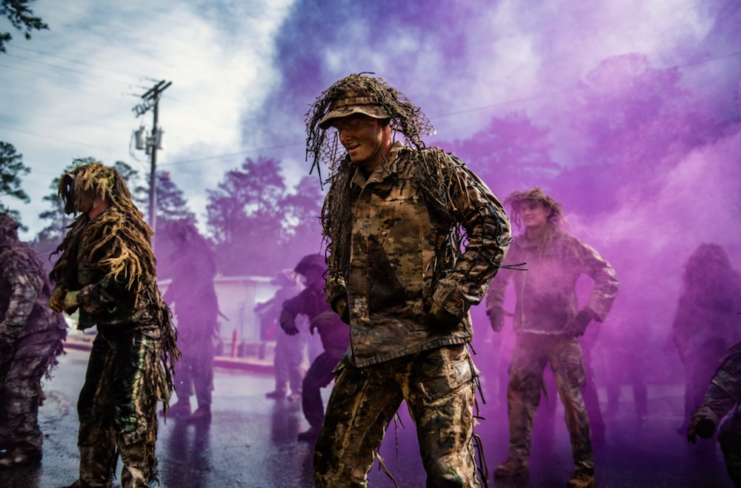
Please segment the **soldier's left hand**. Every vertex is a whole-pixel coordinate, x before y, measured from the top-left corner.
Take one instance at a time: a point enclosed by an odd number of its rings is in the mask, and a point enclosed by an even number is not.
[[[294,319],[288,312],[284,311],[281,314],[279,321],[280,325],[283,330],[287,335],[292,336],[298,334],[299,332]]]
[[[64,298],[64,309],[66,313],[71,314],[75,312],[79,306],[79,303],[77,299],[77,291],[71,291],[67,292]]]
[[[426,320],[427,323],[434,328],[446,328],[450,329],[458,325],[462,319],[452,314],[434,301],[427,315]]]
[[[587,327],[592,320],[593,316],[591,312],[585,309],[577,313],[577,315],[567,324],[566,328],[566,332],[574,337],[579,337],[583,336],[586,331]]]

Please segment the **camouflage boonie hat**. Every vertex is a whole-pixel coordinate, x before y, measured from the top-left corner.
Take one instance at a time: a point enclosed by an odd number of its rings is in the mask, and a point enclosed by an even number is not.
[[[355,114],[363,114],[376,119],[389,119],[392,117],[381,104],[378,98],[367,93],[356,91],[350,91],[346,93],[344,98],[334,101],[330,106],[328,112],[318,124],[321,129],[325,130],[330,127],[335,119],[342,118]]]
[[[15,231],[22,225],[6,213],[0,213],[0,232]]]
[[[302,275],[306,273],[312,267],[318,267],[326,270],[325,258],[320,254],[309,254],[311,255],[304,256],[296,266],[294,269],[295,272]]]

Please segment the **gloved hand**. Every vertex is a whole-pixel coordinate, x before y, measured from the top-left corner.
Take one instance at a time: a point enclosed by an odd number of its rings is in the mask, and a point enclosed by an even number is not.
[[[592,312],[586,309],[583,309],[567,324],[565,329],[566,333],[574,337],[579,337],[583,336],[589,324],[592,320],[593,316]]]
[[[491,313],[487,312],[492,328],[494,332],[501,332],[504,326],[504,314],[500,311],[491,311]]]
[[[336,298],[332,304],[332,308],[340,317],[345,324],[350,324],[349,311],[349,306],[346,296],[341,296]]]
[[[712,437],[715,432],[715,423],[709,418],[701,416],[693,416],[687,434],[688,441],[695,445],[697,441],[697,436],[707,439]]]
[[[299,333],[299,331],[295,323],[294,317],[287,311],[283,310],[281,313],[279,321],[281,327],[286,334],[290,336],[293,336]]]
[[[64,297],[63,305],[64,303],[64,309],[67,314],[71,314],[75,312],[79,306],[79,303],[77,299],[77,291],[68,291]]]
[[[64,312],[65,308],[64,304],[66,293],[67,295],[67,289],[63,288],[55,288],[52,293],[50,298],[49,305],[55,312],[60,313]]]
[[[436,302],[433,301],[431,308],[426,317],[425,321],[434,328],[451,329],[459,324],[462,319],[452,314],[446,310]]]

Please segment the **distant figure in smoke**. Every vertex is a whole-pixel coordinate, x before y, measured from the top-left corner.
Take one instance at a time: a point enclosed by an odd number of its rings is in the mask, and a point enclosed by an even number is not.
[[[720,427],[718,438],[723,452],[727,470],[736,487],[741,487],[741,411],[739,407],[741,403],[741,343],[734,346],[729,353],[722,361],[720,366],[711,381],[701,405],[691,415],[691,422],[687,432],[688,440],[694,444],[697,440],[697,436],[708,439],[712,438],[722,419],[727,414],[735,407],[735,411]]]
[[[402,402],[406,401],[415,423],[428,486],[479,486],[474,458],[473,411],[477,372],[466,348],[473,338],[468,309],[483,299],[488,283],[496,273],[509,245],[509,222],[500,203],[483,182],[458,159],[437,148],[425,146],[421,139],[433,129],[419,108],[380,78],[354,74],[338,81],[319,96],[307,115],[308,151],[317,167],[329,166],[331,185],[322,210],[323,233],[328,243],[327,301],[350,327],[352,347],[336,369],[337,377],[313,456],[316,487],[367,486],[367,472],[377,456],[386,429]],[[397,132],[408,145],[393,141]]]
[[[0,213],[0,449],[5,450],[5,455],[0,457],[0,468],[6,468],[38,461],[42,456],[43,436],[38,423],[38,410],[44,399],[40,381],[44,375],[48,377],[52,369],[57,364],[56,357],[63,352],[62,342],[66,335],[67,327],[62,315],[51,310],[49,303],[51,289],[42,260],[32,248],[18,239],[17,228],[21,225],[5,213]]]
[[[288,397],[289,401],[297,401],[301,400],[303,374],[301,367],[303,360],[304,341],[302,335],[289,336],[280,328],[276,335],[276,343],[274,355],[275,390],[266,394],[267,398],[280,400],[285,398],[290,383],[291,395]],[[298,275],[291,269],[280,271],[272,283],[281,287],[270,301],[257,304],[254,310],[259,317],[263,328],[267,330],[272,323],[278,322],[284,302],[297,295],[301,292],[302,288],[298,280]]]
[[[612,267],[592,248],[562,229],[566,225],[561,204],[547,195],[539,187],[523,192],[514,192],[505,200],[518,227],[525,227],[525,234],[515,239],[504,263],[526,263],[527,271],[504,270],[492,283],[487,298],[487,311],[494,331],[501,331],[504,321],[502,306],[508,280],[513,278],[517,300],[514,324],[516,340],[513,352],[508,390],[508,406],[510,429],[509,459],[495,469],[495,475],[503,478],[527,472],[533,422],[540,400],[544,369],[548,363],[554,374],[560,398],[564,405],[566,421],[570,435],[575,465],[575,473],[568,487],[590,487],[595,485],[594,465],[587,413],[582,397],[586,379],[582,350],[579,341],[591,320],[604,321],[615,299],[618,289],[618,280]],[[579,312],[575,288],[576,282],[581,273],[590,276],[595,282],[588,304]]]
[[[174,272],[171,283],[163,297],[168,305],[173,306],[177,319],[178,341],[181,356],[175,371],[175,388],[178,400],[168,411],[172,417],[188,417],[188,421],[210,420],[213,385],[214,338],[217,330],[218,302],[213,280],[216,274],[216,264],[214,254],[207,242],[200,234],[192,222],[185,220],[168,223],[165,231],[172,241],[174,248],[170,258]],[[191,415],[190,398],[193,394],[194,388],[199,409]]]
[[[334,378],[332,372],[346,351],[349,345],[349,329],[326,301],[323,276],[326,271],[323,255],[313,254],[304,257],[295,268],[295,272],[305,277],[306,288],[297,296],[284,303],[280,318],[280,326],[287,335],[296,336],[299,332],[294,319],[301,313],[310,319],[310,332],[317,328],[321,338],[324,352],[315,359],[303,380],[302,402],[303,412],[311,427],[308,431],[298,434],[298,440],[302,441],[313,442],[319,434],[324,418],[324,411],[319,389],[328,385]]]
[[[152,232],[133,203],[123,178],[116,170],[98,163],[78,167],[61,178],[59,189],[66,213],[82,213],[74,221],[57,251],[62,253],[49,275],[56,284],[50,302],[53,309],[71,314],[80,309],[78,327],[81,331],[97,325],[98,333],[93,344],[85,380],[77,405],[80,424],[78,443],[80,458],[79,478],[72,487],[110,487],[119,454],[123,463],[122,488],[146,487],[157,478],[155,451],[158,423],[156,408],[158,398],[167,406],[172,386],[172,364],[178,353],[175,331],[171,324],[170,313],[157,288],[155,260],[150,243]]]
[[[672,333],[673,340],[685,369],[685,409],[684,424],[679,430],[680,434],[686,430],[692,411],[702,402],[706,386],[718,366],[718,360],[730,346],[739,340],[740,327],[737,312],[741,311],[741,278],[738,272],[734,270],[726,253],[721,246],[711,243],[704,243],[699,246],[688,259],[683,276],[683,291],[680,298]]]

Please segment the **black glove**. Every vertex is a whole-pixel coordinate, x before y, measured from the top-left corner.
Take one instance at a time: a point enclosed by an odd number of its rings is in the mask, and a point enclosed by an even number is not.
[[[425,319],[427,323],[436,328],[452,329],[460,323],[462,319],[452,314],[439,305],[434,301]]]
[[[592,312],[586,309],[583,309],[567,324],[566,329],[566,333],[574,337],[579,337],[583,336],[589,324],[592,320],[593,316]]]
[[[697,436],[707,439],[712,437],[715,432],[715,423],[709,418],[702,416],[693,416],[687,433],[688,441],[695,445],[697,441]]]
[[[494,332],[501,332],[504,326],[504,317],[503,312],[491,311],[491,313],[487,312],[492,328]]]
[[[341,296],[336,298],[332,304],[333,309],[340,317],[342,321],[346,324],[350,325],[349,310],[349,305],[346,296]]]
[[[287,311],[283,310],[281,313],[279,321],[281,327],[286,334],[290,336],[297,335],[299,331],[295,323],[294,317]]]

